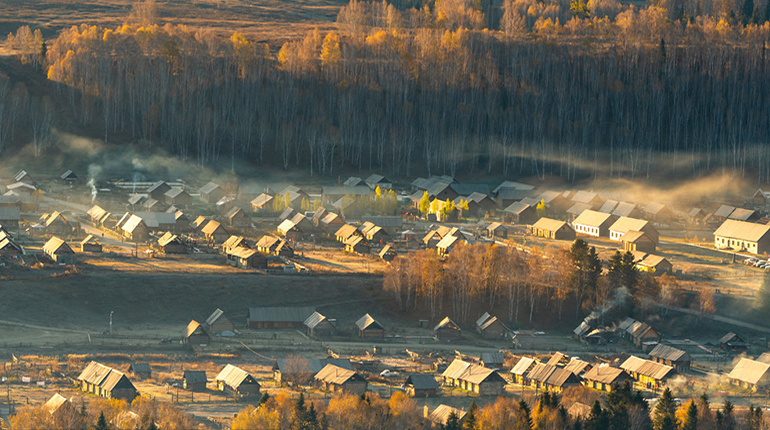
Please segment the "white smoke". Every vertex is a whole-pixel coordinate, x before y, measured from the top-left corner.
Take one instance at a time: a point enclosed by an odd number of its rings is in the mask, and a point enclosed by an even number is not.
[[[91,190],[91,204],[93,204],[97,196],[98,192],[96,185],[96,181],[98,177],[101,173],[102,169],[99,165],[91,164],[88,168],[88,179],[87,184]]]

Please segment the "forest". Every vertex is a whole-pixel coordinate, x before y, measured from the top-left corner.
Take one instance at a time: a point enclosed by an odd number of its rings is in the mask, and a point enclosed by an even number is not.
[[[770,89],[765,54],[770,27],[770,2],[759,0],[662,0],[642,5],[619,4],[616,0],[442,0],[378,2],[352,0],[338,12],[337,30],[322,34],[317,30],[279,47],[256,43],[235,30],[229,38],[219,38],[204,30],[164,24],[152,0],[139,1],[124,25],[114,29],[83,25],[64,30],[56,37],[45,41],[39,31],[23,27],[5,41],[23,64],[50,79],[46,92],[0,78],[0,151],[10,151],[32,141],[37,157],[56,145],[56,129],[78,127],[109,142],[137,142],[204,165],[219,163],[234,166],[237,159],[307,171],[309,175],[333,176],[344,170],[375,170],[399,177],[420,174],[558,176],[570,181],[586,177],[690,177],[720,169],[763,182],[770,180]]]
[[[567,322],[571,324],[587,315],[592,319],[605,318],[599,325],[611,325],[618,318],[626,316],[634,309],[644,312],[658,312],[658,305],[677,306],[688,305],[704,314],[713,314],[715,310],[713,292],[707,289],[694,298],[687,298],[683,289],[675,278],[667,275],[655,276],[648,272],[641,272],[636,268],[633,255],[629,253],[622,254],[618,251],[606,261],[599,260],[594,247],[589,247],[584,240],[577,239],[569,250],[531,247],[530,252],[520,252],[516,248],[479,243],[472,245],[459,244],[454,247],[448,257],[442,261],[432,249],[413,252],[410,257],[394,260],[384,277],[383,288],[394,299],[401,312],[419,310],[434,319],[449,315],[456,323],[465,324],[473,321],[486,310],[505,309],[508,314],[498,315],[502,320],[521,326],[530,326],[539,313],[553,317],[551,323]]]

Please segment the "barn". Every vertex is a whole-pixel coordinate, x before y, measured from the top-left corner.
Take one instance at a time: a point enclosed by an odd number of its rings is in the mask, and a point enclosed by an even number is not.
[[[250,307],[247,319],[247,325],[252,328],[265,329],[303,329],[304,323],[315,311],[315,307]]]

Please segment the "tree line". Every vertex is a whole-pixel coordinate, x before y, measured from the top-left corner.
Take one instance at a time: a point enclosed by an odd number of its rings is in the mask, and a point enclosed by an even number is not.
[[[688,305],[704,314],[715,312],[713,293],[706,291],[688,301],[682,288],[674,277],[665,274],[658,276],[638,270],[632,253],[615,252],[607,261],[600,260],[594,247],[590,247],[581,239],[577,239],[569,250],[548,247],[544,249],[532,246],[525,252],[512,247],[480,243],[472,244],[458,243],[445,258],[440,258],[435,249],[420,250],[394,260],[384,274],[383,288],[394,300],[399,309],[405,312],[426,311],[432,320],[447,315],[462,324],[475,320],[478,312],[485,310],[506,309],[508,322],[531,325],[539,314],[555,315],[560,321],[564,318],[577,319],[588,314],[600,324],[612,322],[600,320],[609,312],[630,313],[634,308],[646,311],[657,311],[659,305],[670,306]]]
[[[487,172],[510,175],[558,175],[571,180],[585,174],[600,177],[649,177],[656,174],[695,175],[704,170],[720,169],[755,175],[761,182],[770,179],[770,160],[766,42],[770,33],[768,3],[751,0],[691,1],[667,0],[643,7],[621,5],[614,0],[506,0],[500,8],[482,0],[429,1],[422,6],[353,1],[338,13],[339,31],[323,34],[313,30],[304,39],[287,42],[277,52],[236,32],[228,39],[178,26],[152,24],[150,17],[112,29],[85,25],[65,30],[44,44],[26,28],[10,38],[23,60],[38,63],[56,85],[51,100],[38,97],[29,107],[37,154],[43,154],[57,120],[103,130],[105,142],[114,134],[139,140],[202,164],[245,158],[330,176],[344,169],[375,170],[397,175]],[[0,94],[0,124],[9,124],[8,98]],[[64,108],[64,117],[55,115],[51,101]],[[137,7],[135,16],[147,14]]]

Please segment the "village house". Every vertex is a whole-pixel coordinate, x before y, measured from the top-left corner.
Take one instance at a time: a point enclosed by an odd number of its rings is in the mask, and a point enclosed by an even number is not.
[[[631,340],[637,347],[641,347],[645,343],[650,343],[659,342],[660,336],[653,328],[646,323],[634,320],[630,318],[627,318],[617,327],[622,331],[621,335],[627,339]]]
[[[620,241],[623,235],[630,231],[639,231],[643,232],[653,241],[657,244],[659,240],[659,233],[649,221],[620,216],[610,227],[610,239],[614,241]]]
[[[510,372],[514,383],[520,385],[530,385],[527,375],[536,363],[534,359],[530,357],[522,357],[513,367]]]
[[[267,258],[256,250],[244,247],[237,247],[230,250],[226,255],[226,257],[229,262],[237,267],[244,269],[266,269],[268,266]]]
[[[721,350],[726,351],[732,353],[740,353],[748,351],[748,342],[743,338],[739,335],[732,332],[729,332],[719,340],[718,344],[719,344]]]
[[[199,192],[201,201],[210,205],[214,205],[221,199],[225,196],[225,192],[221,186],[213,182],[209,182],[199,189]]]
[[[210,219],[209,217],[204,216],[200,215],[202,216],[199,216],[194,220],[190,223],[190,228],[195,231],[200,233],[200,231]]]
[[[490,198],[487,194],[476,191],[467,196],[460,196],[455,199],[454,202],[456,210],[460,210],[462,217],[484,217],[485,214],[493,214],[496,209],[498,209],[496,202]],[[468,207],[467,211],[463,207],[466,203]]]
[[[663,344],[659,344],[648,354],[651,360],[658,363],[673,367],[678,374],[689,372],[692,359],[688,353],[682,350]]]
[[[413,374],[408,376],[403,385],[403,389],[409,396],[421,398],[437,396],[439,386],[434,376],[427,374]]]
[[[582,376],[582,384],[588,387],[601,391],[610,392],[615,384],[620,385],[625,381],[632,381],[631,376],[622,369],[602,363],[602,364],[593,367]]]
[[[279,255],[288,258],[293,257],[294,251],[284,239],[266,235],[261,238],[256,245],[257,250],[263,253],[268,254]]]
[[[62,235],[69,235],[72,233],[73,229],[65,217],[60,212],[56,211],[49,215],[47,214],[43,215],[44,218],[41,218],[41,222],[43,223],[47,234]]]
[[[280,213],[279,218],[279,220],[283,221],[284,220],[290,219],[295,215],[298,213],[291,207],[287,207]]]
[[[665,258],[661,256],[649,254],[635,264],[638,270],[655,274],[666,273],[673,273],[673,265]]]
[[[80,243],[81,252],[91,252],[98,253],[102,252],[102,245],[93,235],[89,234],[83,239]]]
[[[286,219],[280,223],[276,229],[277,232],[287,240],[291,240],[294,241],[303,239],[303,234],[301,230],[296,226],[292,220]]]
[[[305,330],[307,335],[315,337],[332,336],[336,333],[336,326],[325,316],[316,311],[307,318],[304,322]]]
[[[770,225],[765,225],[741,221],[731,220],[726,220],[714,233],[714,244],[717,249],[730,249],[738,251],[746,251],[755,254],[764,254],[770,252]]]
[[[316,311],[314,307],[250,307],[247,319],[247,324],[250,328],[265,329],[303,329],[305,320]]]
[[[182,254],[187,253],[187,247],[178,236],[170,232],[166,232],[162,237],[158,239],[158,246],[161,251],[165,254]]]
[[[228,393],[240,398],[255,396],[259,395],[261,387],[257,380],[247,372],[231,364],[227,364],[215,378],[218,390],[224,392]]]
[[[732,213],[736,208],[732,206],[728,205],[722,205],[712,214],[712,218],[713,218],[717,221],[722,222],[726,221]]]
[[[311,220],[304,215],[305,214],[297,213],[292,216],[291,220],[294,225],[298,228],[301,233],[306,234],[312,233],[316,230]]]
[[[94,361],[91,361],[77,378],[78,383],[82,391],[93,394],[100,397],[111,399],[121,399],[130,402],[138,396],[138,392],[132,383],[123,373]]]
[[[315,227],[318,228],[322,228],[321,221],[329,212],[324,207],[320,206],[316,210],[312,212],[312,216],[310,220]]]
[[[728,378],[731,384],[756,392],[765,391],[770,385],[770,364],[742,357],[729,374]]]
[[[284,202],[288,200],[290,204],[288,206],[296,207],[300,207],[303,199],[309,201],[311,200],[308,194],[299,188],[293,185],[289,185],[277,193],[276,194],[276,198],[281,198]],[[286,198],[288,193],[288,199]]]
[[[221,225],[218,221],[214,220],[210,220],[202,227],[201,232],[204,235],[205,239],[213,243],[222,243],[228,239],[230,235]]]
[[[436,339],[441,340],[457,340],[461,339],[462,329],[447,316],[437,324],[434,328],[434,332]]]
[[[205,320],[204,326],[208,332],[214,335],[220,335],[224,332],[235,333],[235,324],[225,315],[223,310],[218,308]]]
[[[597,209],[603,205],[604,201],[597,193],[593,192],[580,190],[578,191],[572,196],[571,201],[577,204],[584,204],[590,206],[590,209]]]
[[[365,377],[352,370],[343,368],[332,364],[327,364],[323,369],[316,374],[314,378],[317,387],[324,391],[333,393],[362,394],[366,392],[368,384]]]
[[[382,228],[370,222],[366,222],[362,224],[360,229],[366,239],[372,243],[382,243],[387,242],[390,236],[388,232]]]
[[[576,358],[572,358],[563,368],[571,372],[580,378],[588,371],[593,367],[591,363]]]
[[[496,317],[485,312],[476,322],[477,331],[479,332],[482,338],[498,339],[506,336],[510,333],[510,329]]]
[[[389,243],[386,246],[382,248],[378,254],[379,257],[383,260],[387,262],[389,262],[396,258],[398,254],[396,252]]]
[[[668,206],[660,203],[653,202],[646,205],[643,210],[645,217],[649,220],[659,224],[667,224],[671,222],[674,218],[674,214]]]
[[[150,231],[176,231],[176,218],[174,213],[158,212],[135,212],[134,214],[142,219],[144,223]]]
[[[327,212],[321,219],[319,223],[319,228],[328,233],[334,231],[338,231],[341,227],[346,225],[345,221],[337,214],[331,212]]]
[[[576,239],[575,230],[570,225],[565,222],[547,218],[540,218],[531,228],[532,234],[539,237],[558,240],[567,240],[571,241]]]
[[[609,229],[616,219],[612,214],[591,210],[585,210],[571,223],[576,233],[589,235],[595,237],[609,237]]]
[[[551,355],[551,357],[547,360],[546,364],[554,366],[563,367],[569,362],[569,357],[563,353],[557,351]]]
[[[687,214],[687,223],[694,225],[698,225],[702,224],[702,219],[708,214],[702,209],[697,207],[690,210]]]
[[[185,370],[183,374],[182,385],[183,389],[193,391],[203,391],[206,389],[207,379],[206,371]]]
[[[547,190],[533,199],[536,201],[535,207],[539,204],[543,204],[546,212],[550,216],[559,216],[565,214],[567,209],[573,204],[571,202],[563,193],[551,190]],[[526,201],[523,198],[522,201]]]
[[[90,219],[93,223],[97,223],[100,218],[107,212],[106,210],[97,205],[96,205],[92,207],[86,212],[86,214]]]
[[[368,241],[364,238],[360,236],[352,236],[349,240],[345,242],[345,251],[351,253],[355,253],[361,255],[368,255],[371,251],[371,246]]]
[[[187,326],[184,332],[184,335],[182,339],[182,343],[187,345],[194,346],[201,346],[208,345],[210,341],[210,338],[208,334],[198,322],[194,320],[192,320]]]
[[[436,249],[439,257],[447,257],[454,247],[461,243],[467,244],[469,242],[462,236],[447,235],[440,240],[436,245]]]
[[[271,195],[266,193],[262,193],[252,200],[250,202],[253,212],[258,212],[264,210],[270,211],[272,209],[273,201],[274,197]]]
[[[75,253],[67,243],[61,239],[54,236],[46,242],[42,249],[45,255],[54,262],[62,264],[76,264],[76,257]]]
[[[357,320],[355,324],[357,329],[358,336],[362,338],[385,338],[385,330],[383,326],[367,313],[358,320]]]
[[[519,201],[511,204],[504,209],[503,218],[505,222],[513,224],[531,224],[537,221],[538,218],[536,209],[530,205]]]
[[[143,203],[148,198],[146,194],[135,193],[128,197],[127,201],[129,206],[131,210],[135,210],[142,207]]]
[[[17,227],[21,218],[21,210],[20,206],[4,206],[0,205],[0,225],[8,227]]]
[[[174,205],[180,208],[183,208],[192,205],[192,197],[182,188],[178,188],[174,187],[176,188],[172,188],[164,194],[164,202],[168,205]]]
[[[79,181],[79,177],[71,170],[66,170],[60,177],[61,182],[65,184],[73,184]]]
[[[250,227],[252,223],[251,219],[242,208],[238,207],[233,207],[223,216],[227,224],[228,225],[239,228],[246,228]]]
[[[495,369],[499,369],[503,367],[505,359],[505,355],[501,350],[496,352],[482,352],[479,357],[479,362],[482,366]]]
[[[643,217],[644,213],[636,204],[627,202],[620,202],[613,208],[612,215],[619,217],[634,218],[634,219]]]
[[[153,199],[157,201],[163,201],[165,198],[165,193],[169,191],[172,187],[166,182],[161,180],[156,182],[149,186],[146,192],[148,197]]]
[[[392,236],[399,232],[403,230],[403,218],[400,216],[376,216],[366,215],[361,217],[362,222],[369,222],[380,227]]]
[[[365,185],[365,183],[363,179],[359,177],[355,177],[351,176],[346,179],[342,184],[345,186],[353,187],[361,185]]]
[[[78,412],[69,399],[66,398],[58,393],[56,393],[43,405],[43,409],[51,415],[54,421],[55,428],[65,428],[68,424],[68,416],[72,417],[76,416]]]
[[[532,387],[539,390],[554,392],[558,393],[569,387],[580,385],[580,379],[574,374],[567,369],[550,364],[542,363],[538,363],[530,370],[526,377]]]
[[[4,231],[0,229],[0,256],[10,257],[12,258],[17,257],[24,254],[23,248],[17,243]]]
[[[307,359],[295,356],[284,359],[277,359],[273,367],[273,378],[280,387],[285,384],[294,385],[305,385],[314,380],[314,376],[329,364],[348,370],[354,370],[349,359],[335,358],[329,357],[324,359],[308,358]]]
[[[662,388],[666,380],[675,374],[674,368],[663,364],[633,356],[629,356],[619,367],[627,372],[630,376],[643,385],[649,390],[656,390]]]
[[[149,238],[150,230],[141,217],[140,217],[132,213],[121,226],[122,234],[126,239],[139,243],[144,242]]]
[[[740,221],[751,222],[755,222],[759,221],[762,217],[760,213],[750,209],[740,208],[735,208],[728,217],[728,219]]]
[[[446,385],[457,387],[466,390],[482,395],[502,395],[506,381],[495,371],[477,364],[469,363],[463,360],[455,359],[441,375]]]
[[[252,248],[248,240],[242,236],[238,236],[232,235],[222,244],[222,253],[226,255],[230,253],[233,250],[239,247],[242,247],[250,249]]]
[[[620,238],[624,251],[629,252],[641,252],[650,253],[655,251],[656,246],[656,242],[649,237],[645,232],[631,230],[622,235]]]
[[[145,362],[138,362],[130,364],[128,371],[134,375],[140,378],[146,379],[152,377],[152,369],[149,363]]]

